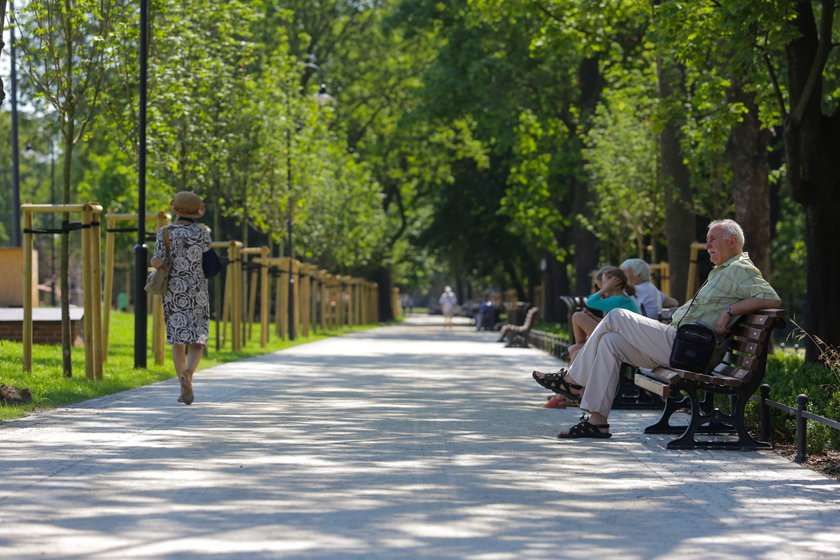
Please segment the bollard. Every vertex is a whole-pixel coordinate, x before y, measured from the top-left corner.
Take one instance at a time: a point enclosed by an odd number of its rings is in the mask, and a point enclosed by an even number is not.
[[[806,419],[802,413],[804,412],[808,402],[808,396],[801,394],[796,397],[797,409],[797,452],[793,462],[800,463],[805,462],[807,456],[806,451],[806,446],[807,428]]]
[[[767,384],[762,384],[759,389],[760,389],[759,418],[760,429],[759,440],[764,442],[769,441],[769,407],[766,401],[768,400],[770,392],[770,386]]]

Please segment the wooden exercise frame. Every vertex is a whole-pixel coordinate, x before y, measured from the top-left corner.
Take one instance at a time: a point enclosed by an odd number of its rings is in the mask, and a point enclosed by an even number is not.
[[[83,204],[53,205],[49,204],[21,204],[24,222],[23,246],[24,250],[23,355],[23,371],[32,372],[33,312],[31,292],[33,269],[33,213],[59,213],[64,214],[81,213],[82,219],[83,286],[84,300],[83,337],[85,349],[85,372],[88,379],[101,380],[103,357],[102,347],[101,298],[101,286],[102,274],[100,257],[99,217],[103,207],[94,201]]]
[[[706,244],[701,242],[692,242],[690,248],[690,263],[688,273],[688,277],[686,289],[686,297],[685,301],[688,301],[694,297],[696,290],[696,285],[698,274],[698,266],[699,254],[701,250],[705,250]]]
[[[139,214],[126,214],[110,213],[105,215],[106,223],[105,266],[104,297],[105,304],[103,322],[104,326],[102,338],[103,360],[107,361],[109,350],[109,334],[115,262],[115,234],[120,232],[114,231],[118,222],[137,222]],[[152,295],[150,308],[152,312],[153,319],[152,332],[152,347],[155,365],[163,365],[165,352],[165,328],[163,316],[162,299],[161,295]],[[169,225],[171,218],[170,214],[164,211],[160,211],[154,214],[148,212],[145,216],[145,221],[155,221],[155,233],[162,227]]]
[[[651,280],[656,279],[659,290],[666,295],[670,297],[671,296],[670,281],[670,267],[669,263],[663,262],[656,264],[650,264]]]
[[[378,319],[378,284],[359,278],[348,276],[333,275],[315,265],[294,260],[290,263],[289,257],[270,258],[267,246],[239,249],[240,260],[244,260],[248,255],[260,255],[255,261],[261,265],[260,271],[251,271],[247,301],[248,310],[246,315],[247,325],[243,325],[243,340],[250,340],[256,309],[256,295],[259,283],[261,306],[262,346],[267,345],[271,312],[269,297],[272,275],[277,277],[274,288],[274,331],[279,338],[288,340],[290,329],[288,314],[289,272],[291,268],[295,283],[294,319],[295,331],[299,336],[305,337],[315,330],[323,330],[367,324]],[[225,302],[229,301],[230,295],[226,289]],[[231,316],[226,310],[225,317]]]
[[[226,250],[228,261],[225,276],[225,292],[223,298],[223,306],[220,330],[221,345],[225,346],[227,338],[227,327],[230,322],[232,328],[231,341],[231,349],[235,352],[240,351],[242,344],[242,293],[242,263],[241,252],[243,248],[242,242],[232,240],[212,242],[212,247]]]
[[[269,336],[269,295],[270,291],[269,260],[269,248],[265,246],[244,248],[239,252],[243,259],[253,255],[260,255],[254,261],[260,268],[251,272],[248,293],[248,312],[247,329],[245,335],[245,339],[250,341],[252,336],[252,326],[254,322],[256,307],[256,295],[259,287],[260,300],[261,339],[260,344],[262,348],[268,344]]]

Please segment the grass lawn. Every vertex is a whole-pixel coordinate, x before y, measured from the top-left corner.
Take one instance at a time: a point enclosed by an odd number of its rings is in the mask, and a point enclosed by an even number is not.
[[[160,381],[175,376],[169,353],[170,346],[166,347],[165,363],[161,366],[155,365],[151,352],[151,316],[149,322],[147,369],[134,369],[134,315],[123,312],[112,312],[109,332],[110,344],[109,355],[103,366],[103,381],[91,381],[85,375],[84,348],[72,348],[73,378],[66,378],[62,375],[60,346],[33,345],[33,367],[31,373],[23,373],[22,343],[0,340],[0,384],[29,389],[32,394],[32,402],[16,405],[0,404],[0,421],[21,417],[32,412],[83,401]],[[269,353],[293,346],[372,327],[373,325],[318,332],[307,337],[300,337],[293,342],[280,340],[272,331],[267,347],[260,347],[260,324],[253,325],[252,337],[239,352],[230,351],[229,336],[226,348],[215,351],[215,324],[211,320],[209,353],[200,363],[199,370],[223,363]]]

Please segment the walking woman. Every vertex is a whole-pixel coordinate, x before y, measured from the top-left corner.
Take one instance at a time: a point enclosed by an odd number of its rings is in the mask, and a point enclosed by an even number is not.
[[[151,259],[151,265],[156,268],[162,268],[166,254],[164,229],[168,231],[171,263],[168,290],[162,298],[168,343],[172,345],[172,359],[179,378],[181,393],[178,401],[190,406],[194,399],[192,380],[208,340],[209,320],[209,301],[208,290],[202,267],[202,254],[211,249],[211,240],[208,229],[194,222],[205,214],[205,207],[198,195],[184,191],[177,194],[169,206],[178,218],[173,224],[158,231],[154,254]]]

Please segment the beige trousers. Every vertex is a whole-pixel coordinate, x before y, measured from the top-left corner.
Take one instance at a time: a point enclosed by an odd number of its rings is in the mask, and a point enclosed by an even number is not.
[[[588,338],[569,370],[569,377],[576,383],[585,387],[581,400],[580,408],[590,412],[597,412],[605,416],[609,415],[618,386],[621,363],[625,362],[638,367],[651,368],[668,364],[676,329],[639,314],[622,309],[614,309],[608,313]]]

